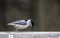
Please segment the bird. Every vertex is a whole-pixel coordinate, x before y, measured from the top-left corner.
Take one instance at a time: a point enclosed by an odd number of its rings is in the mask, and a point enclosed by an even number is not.
[[[27,27],[32,27],[32,31],[33,29],[34,23],[32,19],[23,19],[25,20],[20,20],[9,23],[7,24],[10,25],[11,25],[15,27],[17,32],[18,29],[23,30],[29,28]]]

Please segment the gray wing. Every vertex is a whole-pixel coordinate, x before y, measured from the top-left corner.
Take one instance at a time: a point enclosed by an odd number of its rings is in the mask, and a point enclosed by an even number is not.
[[[28,23],[24,20],[20,20],[13,22],[7,24],[9,25],[14,25],[16,24],[21,25],[26,25]]]
[[[25,22],[18,22],[20,23],[16,23],[14,24],[23,25],[27,25],[27,23]]]

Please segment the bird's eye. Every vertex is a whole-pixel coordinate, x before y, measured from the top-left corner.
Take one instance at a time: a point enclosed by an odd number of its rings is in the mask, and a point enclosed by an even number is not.
[[[27,21],[26,19],[25,21]]]

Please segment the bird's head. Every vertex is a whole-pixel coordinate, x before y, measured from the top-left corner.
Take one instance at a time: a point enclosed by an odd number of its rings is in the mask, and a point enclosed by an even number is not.
[[[33,20],[32,19],[28,19],[27,21],[27,25],[28,24],[31,26],[35,25],[34,24]]]

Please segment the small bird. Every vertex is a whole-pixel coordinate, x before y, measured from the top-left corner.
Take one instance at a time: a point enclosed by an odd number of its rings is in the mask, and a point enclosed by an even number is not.
[[[29,20],[26,19],[24,20],[20,20],[10,23],[7,24],[10,25],[11,25],[15,27],[17,32],[18,28],[19,29],[23,30],[29,28],[27,27],[32,27],[33,30],[34,23],[32,19],[27,19]]]

